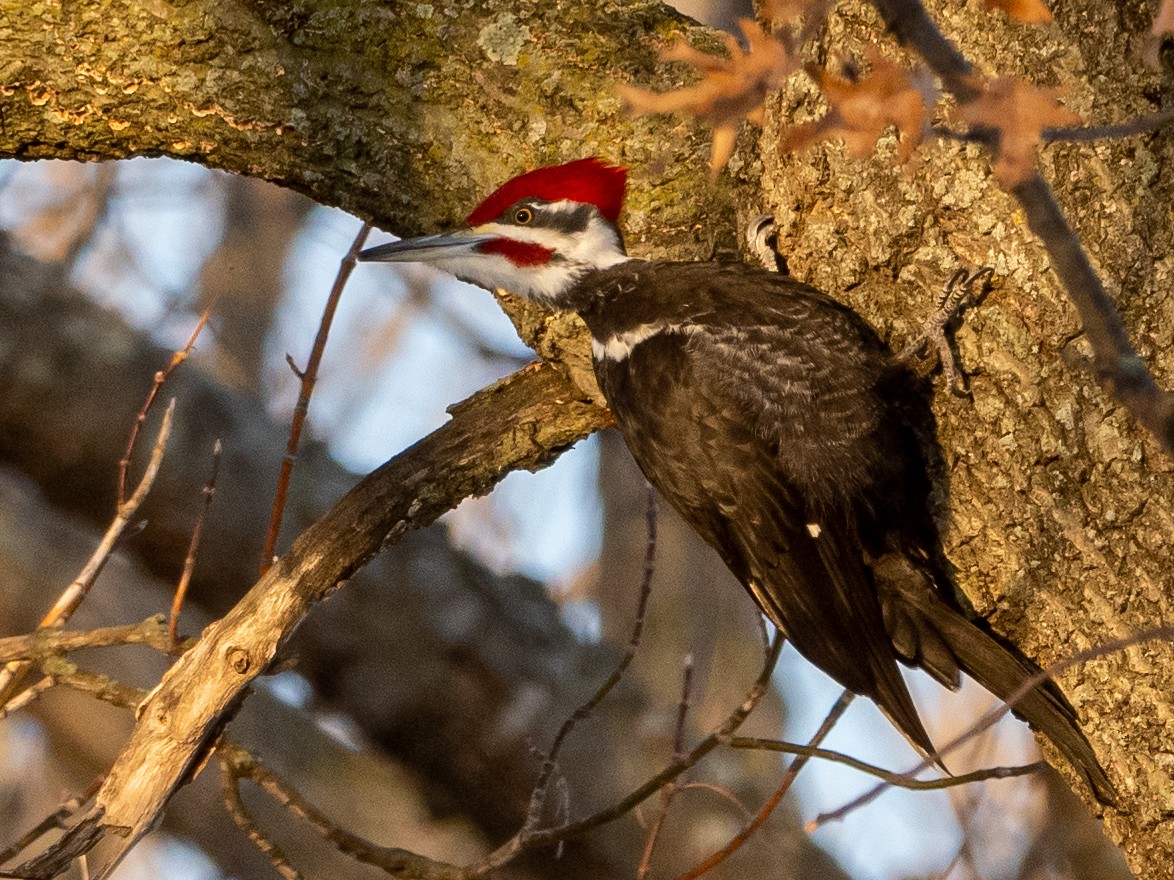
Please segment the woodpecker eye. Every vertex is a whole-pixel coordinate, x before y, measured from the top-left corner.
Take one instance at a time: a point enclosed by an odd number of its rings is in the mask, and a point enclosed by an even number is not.
[[[533,219],[534,214],[532,210],[525,207],[521,207],[514,212],[513,219],[517,225],[528,225]]]

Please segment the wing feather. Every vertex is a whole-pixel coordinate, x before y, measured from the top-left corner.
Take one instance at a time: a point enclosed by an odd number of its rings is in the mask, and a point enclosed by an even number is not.
[[[770,619],[783,630],[799,652],[850,690],[871,697],[923,752],[933,749],[902,678],[849,505],[838,502],[833,487],[846,479],[864,478],[869,463],[856,452],[860,441],[844,442],[845,434],[865,430],[852,416],[861,402],[850,398],[866,391],[845,386],[843,372],[834,378],[812,353],[789,346],[786,352],[774,349],[779,327],[757,322],[662,333],[640,344],[623,363],[602,362],[599,370],[605,391],[631,451],[647,477],[697,531],[714,546]],[[823,472],[810,472],[811,462],[827,464]],[[812,410],[825,414],[812,422]],[[823,395],[834,395],[831,407]]]

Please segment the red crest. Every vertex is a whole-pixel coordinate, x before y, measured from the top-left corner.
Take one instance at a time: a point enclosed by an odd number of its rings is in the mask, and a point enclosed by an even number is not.
[[[608,221],[615,223],[621,210],[626,187],[627,169],[611,165],[598,158],[586,158],[561,165],[537,169],[511,179],[486,198],[467,218],[468,225],[477,226],[495,219],[518,200],[529,197],[549,201],[567,200],[595,206]]]

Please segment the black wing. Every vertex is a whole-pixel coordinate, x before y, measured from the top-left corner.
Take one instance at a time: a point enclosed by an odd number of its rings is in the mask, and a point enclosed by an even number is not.
[[[922,442],[932,434],[932,412],[907,373],[894,368],[888,351],[862,319],[822,293],[788,279],[735,264],[648,264],[600,272],[583,292],[584,315],[595,339],[623,341],[595,369],[635,459],[658,489],[718,551],[763,609],[804,655],[846,687],[871,697],[924,752],[932,749],[894,660],[924,667],[946,686],[957,687],[960,669],[1004,700],[1041,671],[1035,663],[960,612],[935,559],[937,532],[928,511],[929,478]],[[1050,738],[1087,779],[1099,800],[1113,804],[1117,794],[1077,723],[1076,713],[1058,687],[1048,680],[1019,699],[1015,711]]]
[[[887,368],[887,355],[860,320],[818,292],[791,286],[780,297],[734,296],[638,344],[625,359],[602,361],[596,369],[619,426],[640,468],[661,493],[720,554],[766,613],[808,659],[848,689],[871,697],[920,749],[934,750],[900,674],[858,530],[859,498],[893,465],[891,451],[883,448],[884,407],[872,391],[879,372]]]

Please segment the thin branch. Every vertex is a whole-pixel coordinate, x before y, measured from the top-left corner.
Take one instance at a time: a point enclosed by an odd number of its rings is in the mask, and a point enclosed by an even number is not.
[[[1045,143],[1082,143],[1130,137],[1157,131],[1174,121],[1174,106],[1119,123],[1098,125],[1062,126],[1045,127],[1041,131],[1041,140]],[[944,125],[934,125],[931,129],[934,135],[941,138],[964,143],[981,143],[992,147],[995,143],[994,132],[986,128],[979,128],[963,131]]]
[[[247,779],[253,782],[293,815],[308,822],[330,843],[341,852],[363,863],[373,865],[404,880],[464,880],[463,869],[398,848],[380,846],[336,826],[286,782],[263,766],[254,756],[235,743],[223,738],[215,747],[215,754],[221,759],[222,771],[227,767],[235,779]],[[84,671],[60,658],[50,658],[47,664],[52,673],[47,679],[123,709],[136,710],[146,696],[148,691],[123,684],[107,676]],[[14,858],[49,831],[64,829],[68,818],[93,798],[105,779],[100,776],[83,794],[69,801],[0,853],[0,864]],[[138,638],[115,641],[105,636],[119,630],[129,635],[151,623],[154,646],[164,652],[167,644],[167,632],[160,615],[134,627],[116,627],[85,634],[50,633],[45,635],[92,635],[100,637],[94,643],[109,644],[140,643]],[[234,786],[232,799],[226,799],[229,812],[239,825],[244,817],[248,827],[242,825],[253,841],[269,855],[262,841],[267,841],[239,800],[239,786]],[[68,647],[91,647],[74,640]],[[0,872],[0,877],[20,875]]]
[[[478,877],[510,861],[523,851],[568,840],[623,816],[658,790],[665,784],[696,764],[706,755],[726,740],[741,724],[769,689],[770,677],[784,642],[782,634],[776,634],[766,663],[740,706],[729,715],[722,724],[679,760],[675,761],[617,802],[583,819],[548,829],[521,832],[468,871],[469,877]]]
[[[642,859],[637,871],[637,880],[644,880],[650,869],[651,859],[660,833],[672,802],[677,792],[681,787],[679,776],[662,789],[661,804],[649,833]],[[691,654],[685,659],[681,697],[678,706],[677,720],[675,727],[673,761],[679,761],[684,753],[684,741],[685,725],[691,694],[693,671],[693,658]]]
[[[282,461],[265,541],[260,572],[263,576],[268,571],[274,559],[294,464],[296,459],[311,397],[315,387],[319,368],[339,301],[357,261],[358,254],[365,242],[371,229],[370,222],[364,222],[341,262],[325,306],[305,370],[297,369],[290,358],[289,362],[300,382],[300,392],[294,409],[285,453]]]
[[[215,494],[215,486],[220,464],[222,448],[221,442],[218,438],[214,445],[211,473],[202,491],[203,500],[191,535],[182,573],[175,592],[170,612],[168,628],[171,654],[179,653],[178,621],[194,569],[195,561],[198,553],[204,521]]]
[[[903,45],[913,46],[942,81],[947,90],[953,93],[961,104],[976,97],[980,93],[971,80],[973,69],[969,62],[938,29],[919,0],[873,0],[873,4],[881,15],[887,28]]]
[[[999,706],[984,715],[967,730],[925,758],[904,774],[911,778],[937,763],[947,755],[991,727],[1013,710],[1017,702],[1041,684],[1074,665],[1112,654],[1134,645],[1153,640],[1174,641],[1174,626],[1154,628],[1083,651],[1055,664],[1027,679]],[[870,803],[893,785],[885,780],[836,810],[821,814],[806,825],[809,832],[832,821],[841,820],[852,812]]]
[[[103,781],[103,777],[97,777],[83,793],[65,801],[52,813],[42,820],[8,847],[0,851],[0,865],[14,858],[50,831],[63,830],[66,826],[67,820],[92,799]]]
[[[0,707],[0,721],[22,710],[39,698],[42,694],[52,688],[56,683],[52,677],[45,677],[20,692],[5,704]]]
[[[228,761],[222,761],[220,778],[222,794],[226,809],[233,820],[246,835],[269,860],[276,871],[286,880],[300,880],[301,874],[292,866],[283,852],[268,836],[263,833],[245,806],[239,790],[239,780]]]
[[[145,473],[131,498],[119,504],[115,517],[95,550],[75,580],[66,588],[40,622],[39,629],[62,627],[86,597],[149,492],[160,469],[171,430],[176,403],[172,399],[165,413]],[[29,668],[26,662],[7,663],[0,673],[0,706],[6,705],[14,696]]]
[[[1047,182],[1035,171],[1008,189],[1024,210],[1030,230],[1040,239],[1049,257],[1051,265],[1077,309],[1085,333],[1094,352],[1093,364],[1098,382],[1158,439],[1168,453],[1174,454],[1174,395],[1161,388],[1131,345],[1123,321],[1076,235],[1061,211]],[[967,61],[933,23],[920,0],[872,0],[889,28],[905,46],[913,48],[924,58],[961,105],[972,101],[980,95],[982,84]]]
[[[776,790],[759,811],[727,845],[681,876],[678,880],[695,880],[714,869],[740,848],[765,824],[810,758],[805,754],[792,761]],[[845,689],[808,743],[808,748],[816,748],[828,735],[850,705],[855,695]]]
[[[1046,142],[1084,142],[1129,137],[1156,131],[1174,121],[1174,106],[1135,118],[1121,123],[1101,125],[1043,128],[1042,139]]]
[[[81,670],[74,664],[61,658],[50,658],[42,663],[43,670],[54,679],[55,683],[69,687],[79,692],[120,708],[137,710],[149,693],[148,691],[125,684],[107,675]]]
[[[282,558],[225,616],[208,627],[141,704],[135,727],[85,816],[42,854],[17,867],[28,876],[51,878],[118,828],[104,853],[109,858],[96,877],[106,879],[146,830],[155,826],[170,800],[208,756],[223,727],[239,707],[249,684],[270,668],[279,650],[312,607],[348,580],[381,549],[412,529],[427,525],[468,496],[486,493],[510,471],[545,467],[573,443],[609,422],[610,413],[588,401],[556,368],[543,362],[515,373],[452,408],[450,421],[358,482],[324,517],[305,531]]]
[[[731,748],[773,751],[785,754],[801,755],[843,765],[881,779],[895,786],[912,790],[940,790],[987,780],[1012,778],[1040,772],[1047,766],[1046,762],[1040,761],[1025,765],[988,768],[954,776],[949,776],[926,780],[918,779],[906,772],[891,771],[862,761],[850,755],[837,751],[784,742],[770,739],[749,737],[734,737],[727,743]]]
[[[105,565],[121,537],[149,493],[161,467],[174,420],[175,402],[173,398],[166,410],[144,474],[131,497],[119,505],[116,516],[91,557],[77,578],[58,599],[40,623],[41,627],[62,626],[82,602]]]
[[[126,488],[130,464],[139,433],[154,402],[160,389],[177,367],[187,359],[198,338],[208,321],[211,306],[201,316],[184,347],[174,352],[164,369],[156,372],[152,385],[132,426],[125,452],[119,463],[117,498],[118,508],[123,506],[126,496]]]
[[[1098,382],[1133,414],[1142,425],[1156,436],[1168,453],[1174,453],[1174,395],[1160,387],[1131,344],[1124,324],[1080,242],[1061,211],[1046,181],[1036,174],[1011,189],[1025,210],[1029,228],[1044,242],[1053,270],[1064,285],[1080,316],[1083,329],[1093,351],[1093,366]]]
[[[579,722],[586,719],[617,685],[636,655],[642,637],[655,567],[657,544],[657,515],[656,494],[650,484],[647,488],[646,515],[647,541],[642,580],[633,629],[624,655],[609,676],[591,697],[577,708],[562,724],[544,761],[534,788],[522,832],[526,832],[536,828],[542,817],[547,788],[552,774],[557,766],[557,758],[567,737]]]
[[[264,766],[252,755],[232,742],[221,742],[215,748],[223,767],[229,767],[235,779],[249,779],[293,815],[307,822],[327,841],[341,852],[363,863],[373,865],[404,880],[462,880],[464,873],[460,867],[435,861],[403,849],[380,846],[338,827],[286,782]]]
[[[26,635],[0,638],[0,662],[37,660],[53,654],[94,647],[118,646],[130,644],[145,644],[165,652],[168,645],[167,631],[162,615],[155,615],[139,623],[101,628],[87,631],[66,631],[58,629],[41,629]]]

